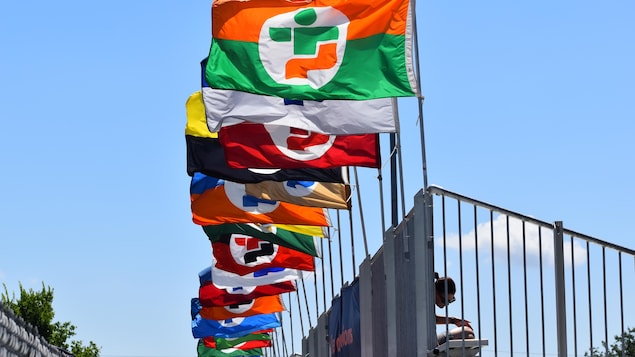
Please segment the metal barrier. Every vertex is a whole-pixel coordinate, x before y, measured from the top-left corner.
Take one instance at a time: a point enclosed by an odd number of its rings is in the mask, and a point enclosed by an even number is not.
[[[441,275],[454,277],[457,284],[457,302],[449,307],[449,315],[455,314],[471,321],[478,334],[489,338],[490,345],[482,351],[482,356],[608,356],[610,346],[615,345],[623,356],[628,356],[622,344],[630,328],[635,328],[635,308],[627,299],[635,294],[635,251],[564,228],[562,221],[549,223],[436,187],[429,187],[427,191],[433,201],[430,220],[434,229],[434,260],[440,264],[434,266]]]
[[[384,243],[374,256],[365,259],[360,266],[360,335],[361,353],[364,357],[381,356],[523,356],[630,356],[623,344],[628,333],[635,331],[635,307],[627,299],[635,294],[635,251],[567,229],[561,221],[547,222],[452,192],[435,186],[416,194],[414,207],[399,225],[385,233]],[[437,345],[437,333],[448,332],[452,326],[448,323],[436,326],[435,315],[459,318],[470,321],[475,333],[475,339],[450,341],[443,345]],[[325,308],[317,323],[303,339],[302,356],[327,357],[325,330],[329,312]],[[456,302],[443,309],[435,308],[434,273],[453,278],[457,285]]]

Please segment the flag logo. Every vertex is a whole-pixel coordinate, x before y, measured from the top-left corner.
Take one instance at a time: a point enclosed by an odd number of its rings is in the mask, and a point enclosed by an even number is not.
[[[264,128],[269,135],[273,143],[280,152],[289,157],[295,160],[302,161],[306,161],[318,159],[324,155],[332,147],[336,137],[335,135],[327,135],[296,128],[277,125],[272,125],[264,124]]]
[[[244,266],[251,267],[257,266],[262,264],[271,263],[277,255],[279,246],[267,241],[245,235],[237,234],[232,234],[230,238],[229,245],[232,256],[237,263]]]
[[[314,7],[299,9],[295,11],[277,15],[266,20],[261,28],[259,40],[258,50],[263,67],[272,79],[279,84],[294,85],[308,85],[315,89],[319,88],[331,81],[340,68],[346,47],[347,32],[350,21],[348,17],[338,10],[332,7]]]
[[[264,200],[252,196],[246,195],[245,189],[245,185],[225,180],[224,185],[226,195],[230,202],[236,207],[246,212],[253,214],[264,214],[273,212],[279,205],[279,201]]]

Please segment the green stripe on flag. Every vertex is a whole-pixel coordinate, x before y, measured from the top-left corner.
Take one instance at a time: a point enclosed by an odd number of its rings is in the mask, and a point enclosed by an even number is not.
[[[361,39],[348,41],[344,57],[340,69],[333,79],[321,87],[316,89],[306,85],[292,85],[276,83],[267,73],[259,59],[258,44],[238,41],[213,39],[205,75],[209,85],[214,88],[238,90],[259,94],[276,96],[290,99],[309,100],[344,99],[360,100],[378,98],[411,96],[415,95],[408,77],[408,70],[405,37],[385,34],[381,34]]]

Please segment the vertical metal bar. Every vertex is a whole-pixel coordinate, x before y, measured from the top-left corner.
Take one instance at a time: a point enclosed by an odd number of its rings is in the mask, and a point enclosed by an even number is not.
[[[370,257],[365,226],[365,222],[364,218],[362,201],[361,196],[361,186],[358,177],[358,173],[357,168],[355,165],[353,169],[357,186],[358,205],[360,217],[360,222],[362,231],[362,235],[365,253],[365,257]]]
[[[465,319],[464,301],[463,280],[464,282],[463,269],[463,260],[462,237],[462,222],[461,205],[461,201],[457,200],[458,231],[459,247],[459,274],[461,285],[460,284],[461,304],[461,319]],[[465,356],[466,349],[465,348],[465,339],[464,337],[461,339],[462,343],[462,356]],[[462,336],[464,336],[465,328],[463,325],[461,326]],[[447,291],[445,295],[447,297]]]
[[[357,275],[356,271],[355,250],[354,237],[353,230],[354,232],[352,211],[349,211],[349,230],[351,245],[351,260],[353,276]]]
[[[341,231],[340,219],[339,210],[337,210],[338,231],[339,249],[340,269],[340,279],[341,281],[340,288],[344,285],[344,281],[343,262],[343,251],[342,253],[343,248],[343,244],[342,240]]]
[[[527,274],[527,262],[526,239],[526,222],[522,220],[522,234],[523,256],[523,277],[524,285],[525,319],[525,323],[526,355],[530,357],[530,349],[529,326],[529,312],[528,297]]]
[[[322,272],[322,280],[323,304],[324,310],[322,311],[327,311],[326,298],[326,286],[325,275],[326,277],[325,268],[325,260],[323,254],[321,258]],[[324,251],[324,239],[320,239],[320,248],[323,253]]]
[[[395,133],[389,133],[390,157],[390,173],[391,183],[390,187],[391,195],[391,221],[392,227],[396,227],[399,223],[398,214],[398,205],[397,182],[397,162],[396,157],[397,153],[395,149],[396,147],[396,142]],[[398,108],[396,99],[393,99],[392,104],[393,112]]]
[[[572,302],[573,308],[572,306],[573,320],[573,339],[574,355],[577,356],[577,320],[576,289],[575,266],[574,243],[574,237],[570,235],[571,268],[572,290]]]
[[[477,206],[473,204],[473,208],[474,214],[473,216],[474,220],[474,231],[475,251],[476,287],[477,313],[477,329],[478,333],[479,351],[481,348],[481,341],[480,337],[481,329],[481,314],[480,291],[480,272],[479,268],[478,231]]]
[[[587,240],[586,245],[587,272],[587,283],[588,301],[587,306],[588,304],[589,328],[589,354],[592,355],[593,353],[593,330],[592,307],[592,302],[591,275],[590,246],[589,242]]]
[[[622,357],[624,357],[626,348],[625,343],[626,336],[624,322],[624,306],[623,295],[623,291],[622,260],[622,256],[621,252],[618,252],[618,258],[619,276],[620,298],[620,312],[621,332],[622,330],[621,337],[621,343]]]
[[[491,256],[492,262],[491,266],[492,280],[492,302],[493,318],[494,340],[494,353],[495,357],[499,356],[498,355],[498,349],[497,326],[497,320],[496,297],[496,291],[495,264],[495,260],[494,223],[493,212],[490,208],[490,215],[489,219],[490,223],[491,249]]]
[[[606,268],[606,247],[602,245],[603,279],[603,292],[604,318],[604,333],[605,349],[605,353],[608,357],[609,353],[608,327],[607,303],[607,299]]]
[[[299,289],[299,287],[297,287],[296,294],[298,306],[299,319],[301,327],[301,332],[303,336],[305,332],[303,321],[305,321],[304,320],[302,316],[302,310],[300,302]]]
[[[331,299],[335,298],[334,297],[334,279],[333,264],[332,245],[332,241],[330,236],[329,234],[328,240],[329,260],[330,281],[331,285]],[[339,212],[338,214],[338,220],[339,218]]]
[[[314,283],[315,297],[315,304],[316,318],[316,322],[318,319],[320,314],[319,313],[319,298],[317,280],[318,280],[314,273],[314,280],[313,278]]]
[[[556,305],[556,334],[558,350],[558,357],[567,357],[567,342],[566,309],[564,268],[563,237],[563,225],[561,221],[556,221],[554,224],[554,260],[555,282],[555,289],[556,297],[555,301]]]
[[[539,264],[540,286],[540,295],[541,303],[540,302],[541,309],[541,325],[542,347],[542,353],[543,357],[547,356],[546,355],[545,340],[546,342],[545,333],[545,317],[544,294],[544,289],[543,266],[542,238],[542,227],[538,226],[539,251]]]
[[[291,348],[292,352],[295,352],[294,341],[294,337],[295,335],[293,327],[293,320],[291,298],[291,292],[287,293],[287,297],[289,302],[289,306],[288,310],[290,318],[289,318],[291,338]]]
[[[411,0],[410,5],[410,11],[412,15],[413,33],[413,43],[415,57],[414,60],[417,65],[416,70],[416,74],[418,97],[418,111],[420,122],[420,137],[421,147],[422,163],[423,183],[424,191],[428,186],[427,167],[425,143],[423,112],[423,97],[421,94],[421,74],[419,56],[419,49],[417,29],[416,2],[416,0]],[[396,97],[392,99],[396,101]]]
[[[429,351],[433,351],[436,347],[437,342],[436,335],[436,324],[434,282],[434,261],[433,204],[432,194],[426,190],[422,193],[418,193],[415,197],[414,234],[415,278],[416,310],[416,320],[417,334],[422,342],[417,344],[417,356],[420,357],[428,356]]]
[[[442,212],[443,210],[442,223],[443,227],[442,228],[443,250],[443,277],[448,277],[448,270],[447,247],[447,227],[445,214],[446,210],[445,205],[445,195],[442,198]],[[445,336],[449,336],[449,324],[448,326],[449,318],[449,314],[448,307],[446,304],[444,308],[445,320]],[[444,296],[448,297],[447,284],[447,280],[445,284]]]
[[[306,285],[302,276],[301,275],[300,280],[302,283],[302,288],[305,304],[307,314],[310,328],[314,327],[313,326],[310,314],[310,312],[308,304],[308,300],[306,290]]]
[[[511,257],[510,234],[510,228],[509,223],[510,217],[506,214],[506,232],[507,254],[507,270],[508,302],[509,324],[509,334],[510,348],[510,352],[513,356],[514,351],[513,342],[513,310],[512,297],[511,274]]]

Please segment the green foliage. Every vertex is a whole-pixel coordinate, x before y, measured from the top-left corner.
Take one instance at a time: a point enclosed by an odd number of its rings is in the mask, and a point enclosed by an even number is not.
[[[615,342],[611,345],[609,347],[607,342],[603,341],[602,344],[603,348],[599,349],[594,347],[591,351],[591,353],[585,353],[585,356],[590,357],[614,357],[631,356],[635,356],[635,328],[628,328],[622,336],[618,335],[615,336]],[[607,346],[609,351],[607,353]]]
[[[83,346],[82,341],[69,341],[71,337],[75,336],[76,327],[69,322],[53,322],[55,314],[52,306],[53,298],[53,290],[42,283],[42,291],[25,290],[20,282],[20,298],[16,300],[14,292],[10,297],[6,284],[3,284],[4,290],[0,297],[3,304],[13,310],[16,315],[21,317],[26,322],[35,327],[40,335],[51,344],[70,351],[75,357],[99,357],[100,349],[94,342],[90,341],[87,346]]]

